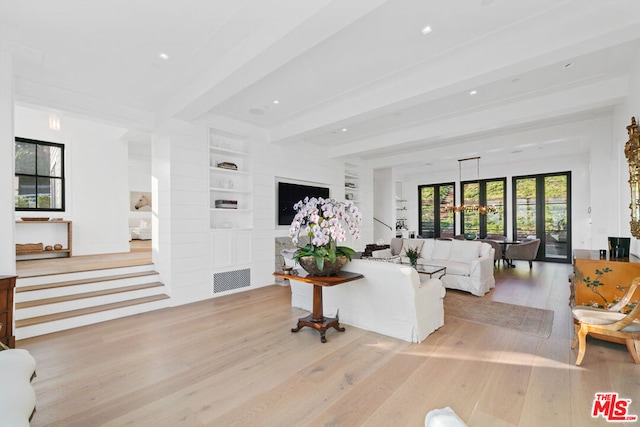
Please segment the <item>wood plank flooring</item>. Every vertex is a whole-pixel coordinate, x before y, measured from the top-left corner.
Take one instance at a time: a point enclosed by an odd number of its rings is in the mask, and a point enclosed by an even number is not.
[[[152,263],[151,245],[151,240],[141,241],[135,240],[130,242],[130,251],[121,253],[87,255],[44,259],[22,260],[16,262],[17,275],[23,278],[53,274],[95,270],[122,267],[144,265]]]
[[[290,307],[290,288],[275,285],[17,342],[18,347],[29,349],[38,361],[37,378],[33,381],[38,401],[33,426],[422,426],[428,410],[451,406],[469,426],[606,426],[604,419],[593,419],[590,414],[595,392],[611,391],[631,400],[630,414],[640,415],[640,366],[634,365],[624,346],[590,339],[582,367],[574,366],[576,351],[569,349],[573,335],[567,278],[571,265],[535,262],[531,272],[526,262],[517,262],[517,269],[496,269],[497,287],[483,298],[555,310],[552,337],[543,339],[509,330],[466,322],[445,316],[445,325],[420,344],[411,344],[346,325],[346,333],[327,332],[328,343],[321,344],[318,333],[307,328],[294,335],[289,330],[304,312]]]

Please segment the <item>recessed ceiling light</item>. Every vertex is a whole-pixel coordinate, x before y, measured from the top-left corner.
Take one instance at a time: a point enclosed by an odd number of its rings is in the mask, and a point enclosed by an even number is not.
[[[432,32],[432,28],[430,26],[426,26],[421,30],[422,34],[426,35]]]
[[[342,128],[342,132],[347,132],[347,128]]]
[[[469,92],[469,95],[476,95],[477,93],[477,91],[475,90],[473,90]]]
[[[158,54],[158,56],[160,59],[167,60],[169,59],[169,55],[165,53],[162,52]]]
[[[277,100],[273,100],[273,104],[279,104],[279,100],[275,99]]]

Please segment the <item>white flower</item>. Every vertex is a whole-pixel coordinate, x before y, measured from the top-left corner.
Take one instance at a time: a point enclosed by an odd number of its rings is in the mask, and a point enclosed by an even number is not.
[[[357,207],[351,201],[341,202],[331,199],[305,197],[304,199],[294,204],[294,208],[297,212],[289,230],[289,234],[294,244],[298,244],[298,237],[302,229],[307,236],[311,238],[311,244],[315,246],[329,246],[332,241],[341,242],[346,240],[347,229],[358,240],[360,232],[358,226],[362,222],[362,217]]]

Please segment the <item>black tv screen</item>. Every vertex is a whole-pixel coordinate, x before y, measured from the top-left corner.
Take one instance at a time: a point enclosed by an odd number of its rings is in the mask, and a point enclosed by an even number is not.
[[[293,207],[295,203],[307,197],[318,197],[329,198],[329,189],[330,188],[289,183],[283,182],[278,182],[278,225],[290,225],[294,217],[296,212]]]

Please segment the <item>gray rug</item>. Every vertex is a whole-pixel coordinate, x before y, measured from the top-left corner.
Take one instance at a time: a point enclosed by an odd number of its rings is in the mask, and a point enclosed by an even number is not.
[[[511,329],[520,332],[542,338],[547,338],[551,335],[554,314],[552,310],[541,309],[492,301],[459,291],[448,290],[444,299],[445,315],[476,323]]]

